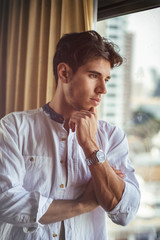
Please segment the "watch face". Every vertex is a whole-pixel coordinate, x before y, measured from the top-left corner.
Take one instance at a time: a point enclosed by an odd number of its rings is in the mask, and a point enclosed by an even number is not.
[[[98,157],[99,162],[104,162],[105,160],[105,155],[103,151],[101,150],[100,150],[96,153],[97,159]]]

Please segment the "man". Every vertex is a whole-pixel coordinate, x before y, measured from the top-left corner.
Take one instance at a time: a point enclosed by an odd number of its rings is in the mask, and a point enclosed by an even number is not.
[[[57,84],[56,92],[52,100],[41,108],[34,110],[9,114],[1,120],[0,131],[0,203],[1,239],[27,240],[48,239],[83,240],[107,240],[107,231],[106,214],[117,224],[126,225],[135,215],[139,207],[140,195],[138,184],[134,175],[134,170],[128,158],[128,147],[126,137],[122,130],[103,121],[97,121],[95,110],[101,100],[101,96],[106,93],[106,84],[110,78],[110,69],[122,63],[122,58],[116,51],[114,46],[94,31],[78,33],[64,35],[57,46],[53,64],[55,77]]]

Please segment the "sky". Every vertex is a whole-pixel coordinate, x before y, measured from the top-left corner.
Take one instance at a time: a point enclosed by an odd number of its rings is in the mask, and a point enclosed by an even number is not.
[[[155,8],[155,9],[144,11],[137,13],[127,15],[128,19],[128,31],[134,33],[134,66],[133,71],[135,75],[140,74],[148,74],[150,68],[155,68],[159,74],[160,76],[160,8]]]

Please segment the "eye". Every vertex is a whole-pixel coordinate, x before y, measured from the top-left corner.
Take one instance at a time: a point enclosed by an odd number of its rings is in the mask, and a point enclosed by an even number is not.
[[[110,79],[105,79],[105,84],[108,84],[109,80]]]
[[[93,78],[97,78],[98,76],[98,75],[93,73],[88,75],[90,76],[88,77]]]

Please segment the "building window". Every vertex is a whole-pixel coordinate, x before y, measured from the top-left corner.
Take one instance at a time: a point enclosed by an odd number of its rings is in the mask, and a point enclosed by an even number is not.
[[[116,25],[110,25],[109,28],[112,29],[116,29],[116,31],[119,27]]]
[[[108,93],[108,98],[112,98],[116,97],[116,94],[112,93]]]
[[[109,39],[118,39],[118,36],[116,35],[109,35]]]
[[[116,88],[116,84],[112,83],[114,84],[110,83],[107,85],[111,88]]]
[[[115,117],[115,114],[113,113],[106,113],[106,117]]]

